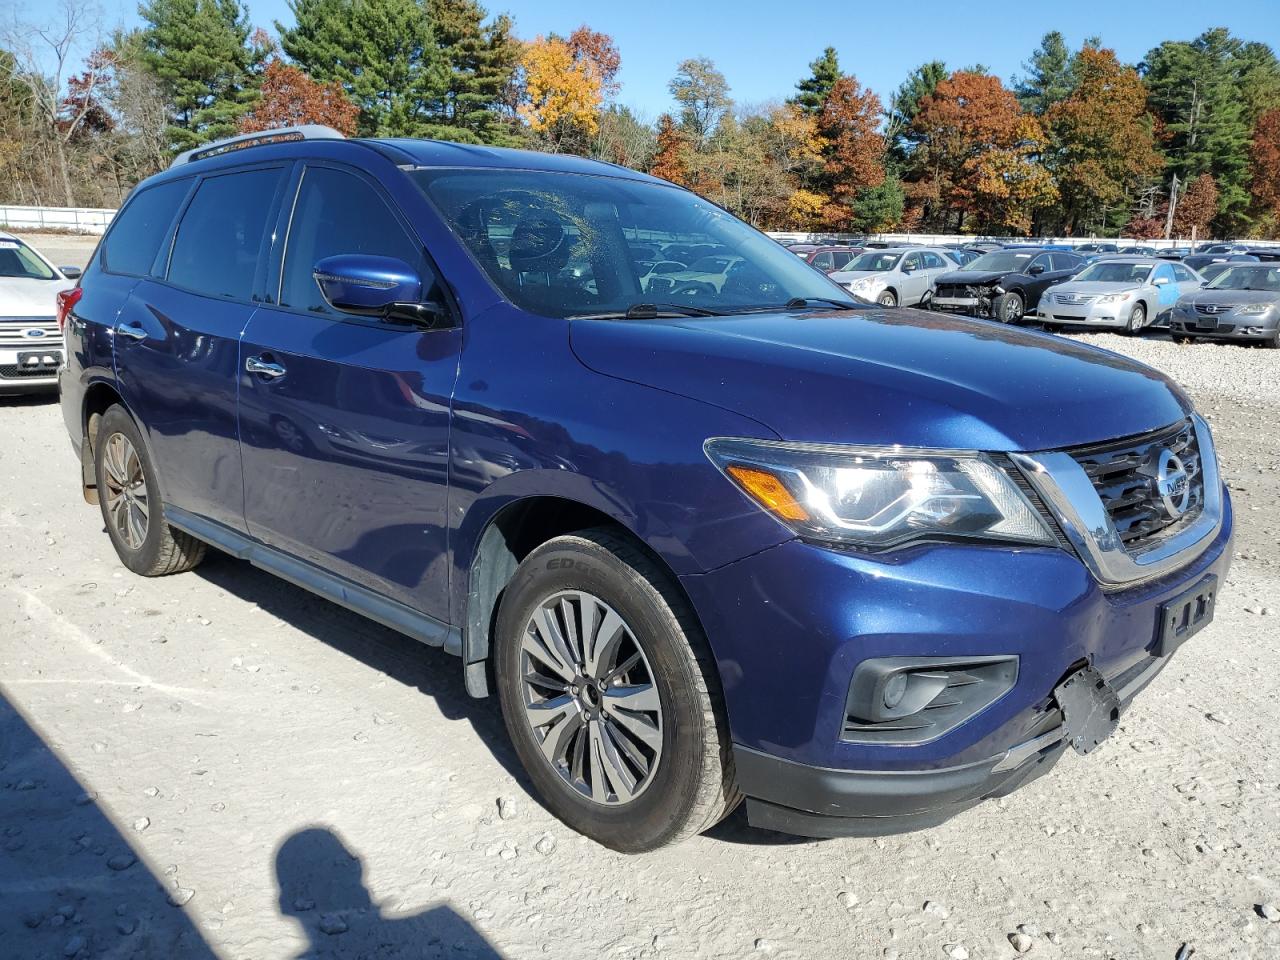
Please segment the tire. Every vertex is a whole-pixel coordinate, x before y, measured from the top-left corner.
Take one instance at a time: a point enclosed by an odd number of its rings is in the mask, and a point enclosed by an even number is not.
[[[1261,341],[1261,345],[1265,348],[1272,349],[1280,349],[1280,328],[1278,328],[1276,332]]]
[[[519,757],[547,808],[573,829],[614,850],[634,854],[673,844],[711,828],[740,802],[718,676],[710,650],[691,609],[665,572],[633,542],[607,528],[594,528],[551,540],[531,552],[517,569],[500,602],[494,655],[496,679],[505,723]],[[609,632],[618,641],[604,646],[593,670],[588,646],[575,639],[594,632],[599,639],[610,622],[623,627]],[[538,712],[538,724],[526,712],[530,705]],[[599,679],[612,680],[612,687],[600,686]],[[619,711],[622,702],[639,708]]]
[[[165,520],[155,470],[137,425],[123,407],[117,404],[110,407],[102,417],[94,442],[94,465],[99,504],[106,529],[122,563],[134,573],[151,578],[191,570],[204,558],[206,547],[204,543],[170,526]]]
[[[1025,305],[1021,295],[1015,291],[999,295],[992,304],[992,314],[994,318],[1005,324],[1016,325],[1021,322],[1025,314]]]
[[[898,304],[898,299],[896,293],[892,290],[885,290],[878,296],[877,301],[878,304],[885,307],[896,307]]]
[[[1139,301],[1133,307],[1127,320],[1124,332],[1128,335],[1135,335],[1141,331],[1146,324],[1146,307],[1144,302]]]

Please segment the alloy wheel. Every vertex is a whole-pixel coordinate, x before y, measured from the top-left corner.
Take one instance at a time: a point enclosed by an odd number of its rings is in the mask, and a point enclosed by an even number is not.
[[[132,550],[140,549],[147,536],[150,508],[148,491],[140,458],[131,441],[123,433],[116,433],[107,438],[103,463],[105,470],[107,515],[120,538]]]
[[[572,590],[559,592],[540,603],[528,621],[521,638],[521,685],[524,713],[544,757],[566,785],[597,804],[616,805],[633,801],[650,785],[662,757],[663,713],[655,678],[644,651],[629,626],[611,606],[589,592]]]

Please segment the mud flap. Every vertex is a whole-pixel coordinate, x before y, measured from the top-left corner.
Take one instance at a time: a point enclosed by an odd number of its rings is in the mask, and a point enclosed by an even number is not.
[[[1118,696],[1098,671],[1092,667],[1083,667],[1072,674],[1055,689],[1054,696],[1064,716],[1065,739],[1081,755],[1092,751],[1117,728],[1120,712],[1120,702]]]

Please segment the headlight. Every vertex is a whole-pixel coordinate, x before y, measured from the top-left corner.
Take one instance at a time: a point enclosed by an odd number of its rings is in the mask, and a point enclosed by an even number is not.
[[[873,448],[721,438],[706,441],[705,450],[712,462],[761,508],[803,537],[882,550],[921,539],[958,538],[1054,545],[1056,538],[1014,482],[985,455],[977,452],[938,452],[900,448]]]
[[[1244,305],[1238,308],[1237,313],[1244,316],[1257,316],[1265,314],[1270,310],[1272,305],[1268,303],[1255,303]]]
[[[1133,296],[1133,291],[1122,293],[1099,296],[1097,303],[1108,303],[1121,302]]]

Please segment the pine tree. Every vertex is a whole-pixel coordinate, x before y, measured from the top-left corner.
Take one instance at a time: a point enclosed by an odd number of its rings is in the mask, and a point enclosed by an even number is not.
[[[257,71],[266,54],[266,47],[250,41],[250,29],[247,13],[236,0],[151,0],[138,11],[147,25],[142,32],[144,64],[156,77],[172,102],[170,136],[175,148],[184,149],[234,133],[239,118],[250,109],[254,98]]]
[[[321,82],[337,81],[360,110],[357,131],[364,136],[419,136],[432,130],[433,106],[445,99],[450,80],[449,67],[437,43],[427,14],[426,0],[291,0],[290,5],[297,24],[290,29],[276,23],[284,50],[308,75]]]
[[[689,142],[670,114],[664,114],[659,118],[655,153],[649,169],[650,174],[680,185],[687,185],[687,170],[685,158]]]
[[[504,14],[486,24],[487,11],[475,0],[428,0],[428,9],[436,41],[448,71],[448,79],[439,101],[432,105],[433,136],[449,139],[501,145],[515,145],[519,139],[511,134],[509,95],[513,77],[520,62],[521,48],[513,33],[513,22]]]
[[[811,75],[797,83],[798,93],[788,101],[810,116],[815,116],[820,113],[832,88],[840,77],[841,73],[836,50],[832,47],[828,46],[820,57],[810,63]]]
[[[1056,30],[1044,34],[1040,46],[1023,65],[1026,75],[1014,84],[1014,91],[1021,105],[1026,112],[1041,116],[1053,105],[1069,96],[1074,86],[1073,69],[1073,60],[1062,34]]]

